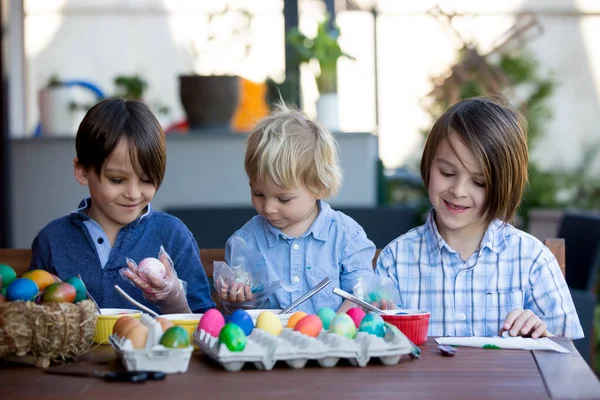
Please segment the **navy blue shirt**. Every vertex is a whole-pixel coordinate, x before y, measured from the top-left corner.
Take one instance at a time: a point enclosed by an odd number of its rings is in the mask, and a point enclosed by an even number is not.
[[[120,276],[119,270],[126,267],[126,257],[138,263],[146,257],[158,257],[161,244],[173,261],[178,277],[187,284],[187,299],[190,309],[194,312],[201,313],[216,306],[210,297],[210,286],[200,259],[198,246],[192,234],[182,221],[175,217],[165,213],[153,211],[150,205],[147,213],[121,229],[116,238],[107,260],[101,261],[96,244],[85,224],[91,220],[81,209],[51,222],[39,232],[32,244],[32,261],[29,269],[44,269],[58,276],[63,280],[80,274],[90,293],[102,308],[132,308],[131,304],[121,297],[113,287],[117,284],[135,299],[160,313],[157,307],[144,299],[142,291]]]

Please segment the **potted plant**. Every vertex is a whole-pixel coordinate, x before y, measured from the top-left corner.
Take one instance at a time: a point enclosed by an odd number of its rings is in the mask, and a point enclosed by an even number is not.
[[[242,8],[231,9],[228,4],[220,11],[209,15],[208,20],[208,34],[205,42],[194,41],[187,50],[193,64],[193,72],[179,76],[181,102],[187,116],[188,124],[191,129],[205,128],[229,128],[239,100],[239,93],[240,89],[239,78],[235,72],[249,53],[251,39],[249,33],[252,18],[252,14],[247,10]]]
[[[293,49],[300,64],[309,63],[313,60],[319,63],[320,71],[315,77],[318,90],[320,95],[317,101],[317,119],[332,131],[339,128],[337,85],[337,63],[339,58],[344,57],[354,60],[353,57],[342,51],[338,41],[340,34],[340,29],[335,23],[331,24],[328,14],[318,25],[316,35],[310,39],[297,28],[291,29],[288,33],[286,39]]]

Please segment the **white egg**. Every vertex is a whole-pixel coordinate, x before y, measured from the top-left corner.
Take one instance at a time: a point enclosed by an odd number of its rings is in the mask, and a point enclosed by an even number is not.
[[[148,275],[153,275],[159,278],[164,279],[166,275],[166,271],[165,267],[161,261],[155,258],[150,257],[144,259],[139,263],[138,267],[138,271],[143,278],[150,276]]]

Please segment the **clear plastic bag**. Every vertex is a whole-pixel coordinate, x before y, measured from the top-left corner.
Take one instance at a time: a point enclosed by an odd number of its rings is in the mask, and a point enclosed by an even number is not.
[[[359,298],[381,309],[393,309],[398,308],[398,304],[400,304],[400,300],[398,292],[390,278],[379,275],[374,275],[370,277],[360,277],[355,285],[353,289],[353,294]]]
[[[248,309],[264,308],[270,296],[283,287],[280,281],[268,282],[266,263],[261,253],[249,247],[241,237],[233,237],[230,241],[230,266],[225,262],[216,261],[213,265],[214,286],[224,307],[228,312],[239,308]]]

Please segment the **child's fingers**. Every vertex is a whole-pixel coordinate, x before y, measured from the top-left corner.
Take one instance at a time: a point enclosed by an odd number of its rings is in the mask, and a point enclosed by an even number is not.
[[[228,300],[229,287],[227,284],[223,283],[219,292],[219,296],[221,300]]]
[[[171,280],[174,274],[174,266],[173,262],[162,246],[161,246],[159,254],[159,259],[162,263],[164,265],[166,272],[166,278],[167,280]]]
[[[253,295],[251,291],[251,287],[248,285],[244,285],[244,287],[245,297],[246,301],[251,300],[253,299]]]
[[[520,330],[519,334],[523,336],[530,336],[534,330],[538,327],[541,322],[541,321],[537,316],[532,313],[523,324],[523,325]]]
[[[547,325],[542,321],[538,319],[538,323],[534,328],[533,332],[531,333],[531,337],[534,338],[544,337],[547,336]]]
[[[230,288],[229,293],[228,300],[231,302],[239,302],[238,297],[239,299],[238,295],[241,291],[243,297],[243,289],[239,283],[233,283]]]
[[[516,319],[518,318],[521,313],[522,309],[515,309],[508,314],[499,332],[500,337],[501,336],[503,332],[508,331],[512,329]],[[511,333],[511,336],[515,336],[513,335]]]
[[[510,335],[512,336],[516,336],[523,335],[522,331],[523,331],[525,323],[529,320],[533,313],[529,310],[520,310],[520,314],[515,320],[510,330]]]
[[[130,270],[124,270],[123,273],[135,286],[144,291],[150,291],[151,289],[150,285],[145,281],[139,277],[136,273]]]

